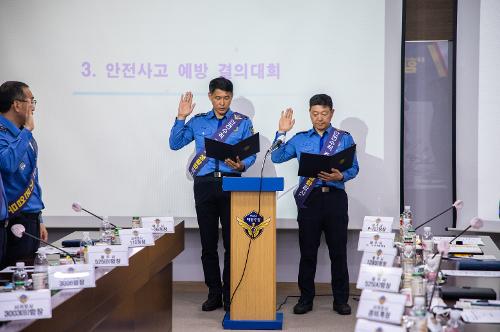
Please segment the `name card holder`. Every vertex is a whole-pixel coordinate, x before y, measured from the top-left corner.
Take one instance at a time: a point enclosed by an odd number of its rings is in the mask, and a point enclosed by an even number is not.
[[[119,230],[119,234],[120,238],[122,244],[126,245],[130,248],[135,247],[154,246],[155,244],[153,236],[153,232],[151,228],[135,228],[131,229],[123,229]]]
[[[71,265],[49,266],[48,271],[49,288],[53,290],[81,288],[91,288],[95,287],[95,267],[91,264],[75,264]]]
[[[371,321],[363,319],[358,319],[356,323],[355,330],[355,332],[406,332],[406,328],[405,330],[402,326],[397,326],[383,323],[374,321]]]
[[[367,289],[378,290],[388,292],[399,292],[399,288],[401,281],[402,269],[394,267],[381,267],[364,264],[361,265],[356,288],[361,289]]]
[[[392,227],[394,219],[393,217],[368,216],[365,216],[363,222],[362,231],[367,231],[384,233],[388,233],[392,232]]]
[[[396,256],[397,252],[396,248],[377,249],[371,248],[367,248],[364,252],[362,257],[361,264],[365,264],[370,265],[386,267],[392,267]]]
[[[122,244],[120,245],[104,245],[88,246],[88,259],[89,263],[95,266],[129,266],[129,249],[127,245]]]
[[[148,228],[152,230],[154,234],[174,233],[174,218],[172,217],[142,217],[141,219],[142,225],[144,228]]]
[[[361,295],[356,317],[359,318],[363,318],[400,325],[402,316],[405,308],[406,296],[402,294],[391,293],[368,290],[364,289]]]
[[[359,237],[358,247],[358,251],[363,251],[369,249],[389,249],[394,247],[394,243],[395,233],[385,233],[375,232],[361,231]]]
[[[47,288],[42,290],[30,291],[17,291],[0,293],[0,321],[22,320],[27,319],[44,319],[52,317],[51,298],[51,292]]]

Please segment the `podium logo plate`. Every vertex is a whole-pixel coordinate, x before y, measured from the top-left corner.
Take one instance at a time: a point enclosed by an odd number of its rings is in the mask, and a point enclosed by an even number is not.
[[[269,225],[271,221],[271,217],[264,220],[263,216],[259,215],[254,210],[242,218],[237,217],[238,224],[242,227],[246,235],[253,240],[260,236],[263,232],[265,227]]]

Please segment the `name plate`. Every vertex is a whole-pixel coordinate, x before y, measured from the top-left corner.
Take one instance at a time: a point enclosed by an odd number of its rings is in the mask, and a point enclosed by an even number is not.
[[[71,265],[49,266],[48,271],[49,288],[54,290],[78,288],[90,288],[95,287],[95,267],[91,264],[75,264]]]
[[[88,246],[88,259],[89,263],[95,266],[128,266],[129,252],[128,245],[104,245]]]
[[[39,319],[50,318],[52,317],[51,298],[51,292],[47,288],[42,290],[30,291],[17,291],[0,293],[0,321],[5,321],[29,319]]]
[[[369,249],[388,249],[394,247],[394,243],[395,233],[385,233],[375,232],[361,231],[359,237],[358,247],[358,251],[363,251]]]
[[[355,332],[407,332],[405,331],[407,330],[400,326],[391,325],[389,324],[385,324],[380,322],[370,321],[363,319],[358,319],[356,323],[355,330]]]
[[[394,267],[381,267],[363,264],[361,264],[360,270],[357,283],[357,289],[368,289],[384,291],[389,292],[399,292],[399,288],[401,281],[402,269]]]
[[[405,308],[406,296],[402,294],[399,294],[383,292],[367,290],[363,290],[359,303],[356,317],[396,324],[401,324],[401,319]]]
[[[393,217],[366,216],[365,215],[363,223],[362,230],[363,231],[368,231],[375,232],[388,233],[392,232],[392,227],[394,219]]]
[[[149,228],[135,228],[131,229],[125,229],[119,230],[119,234],[120,238],[122,244],[127,245],[130,247],[135,247],[154,246],[155,244],[153,236],[153,231]]]
[[[174,218],[172,217],[141,217],[142,225],[145,228],[151,229],[155,234],[174,233]]]
[[[392,267],[396,256],[397,252],[396,248],[377,249],[371,248],[367,248],[364,252],[362,257],[361,264],[373,265],[377,266],[388,267]]]

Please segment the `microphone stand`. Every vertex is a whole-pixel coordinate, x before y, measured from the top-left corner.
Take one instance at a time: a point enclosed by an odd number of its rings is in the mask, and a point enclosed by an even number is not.
[[[420,228],[422,227],[431,221],[442,215],[450,210],[454,208],[453,204],[452,206],[440,213],[430,219],[422,224],[415,228],[415,231]]]
[[[103,218],[89,211],[82,207],[81,210],[82,210],[93,216],[102,221],[103,221]],[[119,228],[116,225],[108,221],[109,224],[115,228]]]

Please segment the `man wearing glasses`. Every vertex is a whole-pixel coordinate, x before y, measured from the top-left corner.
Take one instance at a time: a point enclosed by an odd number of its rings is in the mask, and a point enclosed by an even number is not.
[[[37,236],[46,241],[48,237],[48,232],[42,222],[41,211],[44,207],[41,190],[38,179],[37,156],[37,145],[32,133],[35,127],[33,113],[35,109],[36,101],[27,84],[21,82],[9,81],[0,85],[0,173],[3,180],[8,207],[8,224],[3,223],[7,228],[7,246],[5,263],[13,266],[16,262],[33,258],[39,246],[39,241],[26,236],[19,238],[15,237],[10,230],[11,225],[22,224],[25,228],[27,233]]]

